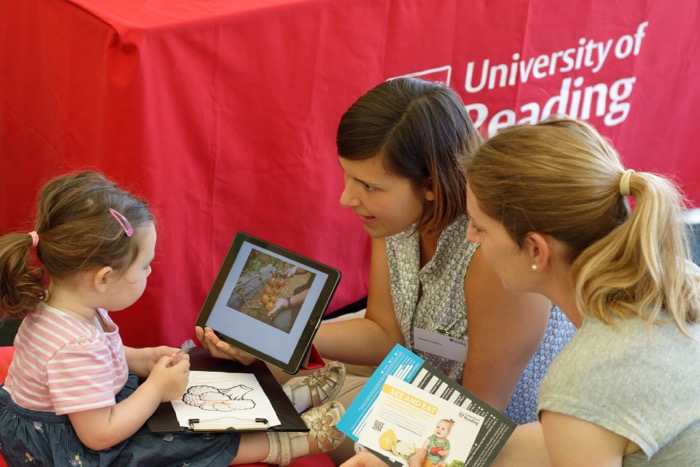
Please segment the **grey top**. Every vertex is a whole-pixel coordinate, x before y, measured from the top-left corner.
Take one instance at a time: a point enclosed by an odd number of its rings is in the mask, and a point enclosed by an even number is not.
[[[639,318],[615,321],[615,326],[608,325],[591,316],[586,316],[578,332],[553,363],[541,386],[538,411],[545,410],[566,414],[599,425],[636,443],[642,451],[624,458],[623,466],[683,466],[700,465],[700,339],[700,325],[693,325],[690,332],[694,339],[683,336],[674,324],[657,324],[650,328]]]

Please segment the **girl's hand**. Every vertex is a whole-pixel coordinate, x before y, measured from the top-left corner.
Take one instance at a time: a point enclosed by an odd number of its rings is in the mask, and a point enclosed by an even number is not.
[[[180,353],[180,349],[174,347],[166,346],[157,346],[159,347],[150,348],[146,350],[150,350],[150,355],[147,356],[147,366],[148,374],[150,374],[153,369],[161,358],[165,356],[169,356],[174,358],[176,355]]]
[[[173,356],[180,350],[173,347],[165,346],[141,348],[136,348],[124,346],[125,352],[125,356],[129,370],[133,372],[143,380],[147,378],[156,364],[165,355]]]
[[[248,365],[257,359],[253,356],[232,346],[218,338],[211,328],[208,327],[204,328],[197,326],[195,329],[197,338],[201,345],[214,357],[237,361],[246,365]]]
[[[183,358],[177,363],[172,365],[172,355],[164,355],[154,366],[147,380],[156,387],[161,397],[161,402],[168,402],[182,397],[187,387],[189,376],[189,369],[190,365],[189,358]]]
[[[96,451],[110,448],[133,435],[157,409],[159,404],[182,397],[186,389],[189,377],[189,358],[185,358],[173,365],[171,351],[176,349],[163,346],[158,348],[147,348],[141,349],[125,348],[130,363],[138,362],[145,373],[147,361],[157,355],[162,355],[154,365],[145,381],[128,397],[114,405],[95,409],[69,413],[68,417],[76,433],[84,445]]]

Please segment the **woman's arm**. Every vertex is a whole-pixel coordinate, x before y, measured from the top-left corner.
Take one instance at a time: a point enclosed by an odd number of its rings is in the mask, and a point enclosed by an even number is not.
[[[370,452],[368,451],[362,451],[354,456],[343,463],[340,467],[384,467],[388,466],[388,465]]]
[[[364,318],[342,321],[335,323],[322,324],[313,342],[321,354],[328,358],[354,364],[369,365],[378,365],[386,356],[396,343],[404,344],[403,337],[396,318],[391,296],[389,270],[384,239],[372,239],[369,285],[367,309]]]
[[[176,399],[182,396],[187,386],[189,371],[189,359],[183,359],[174,366],[170,366],[171,357],[167,356],[160,359],[150,373],[149,378],[137,388],[132,395],[115,405],[108,407],[67,414],[70,421],[82,443],[93,450],[101,450],[110,448],[131,436],[139,429],[154,412],[160,403]]]
[[[548,467],[551,465],[546,450],[542,427],[539,422],[535,422],[517,426],[508,440],[491,465],[493,467]]]
[[[541,343],[549,320],[551,305],[547,299],[537,294],[516,292],[505,289],[500,279],[478,249],[472,259],[465,278],[466,311],[468,323],[468,349],[462,385],[480,398],[502,412],[509,402],[513,391],[525,368]]]
[[[560,466],[570,467],[583,466],[621,466],[623,455],[628,455],[640,450],[636,444],[597,425],[569,416],[544,410],[541,414],[542,423],[536,422],[518,426],[499,453],[491,466],[496,467],[537,467]]]
[[[640,450],[639,446],[625,438],[598,425],[567,415],[555,412],[543,411],[541,415],[541,421],[544,437],[544,441],[552,466],[581,467],[594,465],[601,467],[622,467],[623,456],[631,454]]]

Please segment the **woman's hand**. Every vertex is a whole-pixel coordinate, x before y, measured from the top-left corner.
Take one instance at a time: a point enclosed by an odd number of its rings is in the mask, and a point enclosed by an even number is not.
[[[426,461],[428,453],[427,449],[428,441],[426,440],[423,447],[419,448],[414,455],[408,458],[408,467],[422,467]]]
[[[374,455],[367,451],[362,451],[346,461],[339,467],[384,467],[388,465]]]
[[[195,329],[197,339],[204,348],[208,350],[211,355],[217,358],[232,360],[248,365],[257,359],[253,356],[232,346],[218,338],[212,329],[208,327],[203,328],[197,325]]]

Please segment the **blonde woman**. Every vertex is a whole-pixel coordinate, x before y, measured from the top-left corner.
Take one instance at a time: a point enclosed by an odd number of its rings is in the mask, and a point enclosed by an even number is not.
[[[570,119],[556,119],[533,126],[518,126],[507,129],[482,145],[466,163],[468,208],[470,216],[468,239],[476,243],[508,289],[541,293],[553,301],[580,330],[553,362],[540,387],[538,410],[540,423],[519,427],[500,460],[503,465],[519,465],[539,459],[538,465],[574,466],[609,465],[697,465],[700,458],[700,315],[700,274],[691,259],[681,218],[682,198],[672,183],[660,176],[625,169],[616,151],[588,124]],[[630,210],[629,197],[634,200],[635,208]]]

